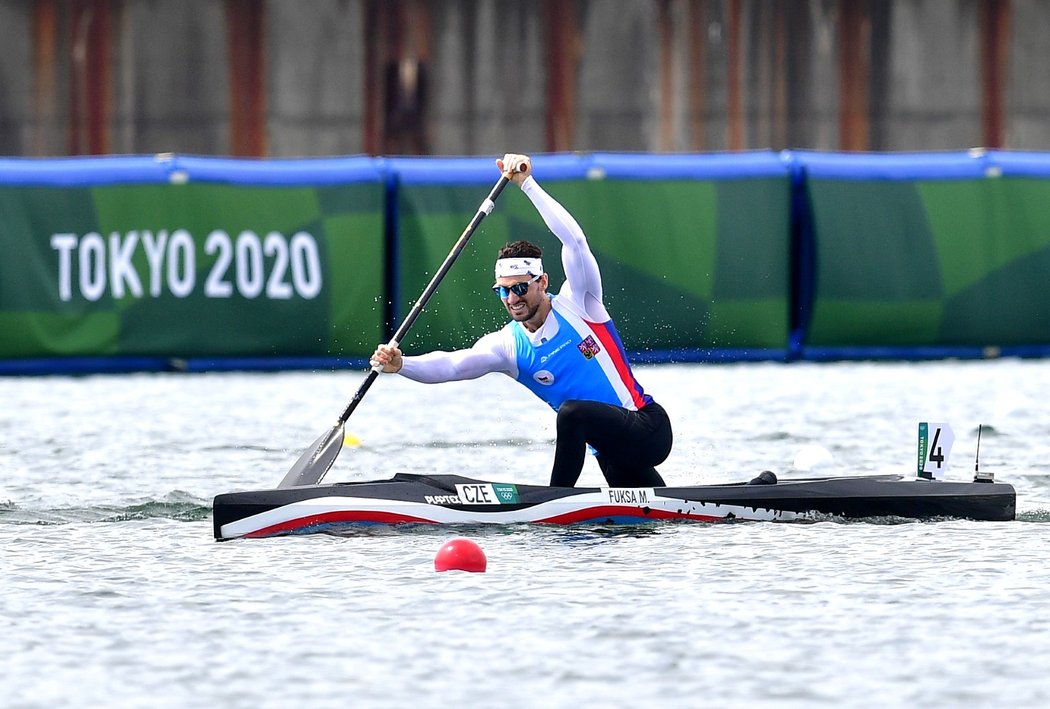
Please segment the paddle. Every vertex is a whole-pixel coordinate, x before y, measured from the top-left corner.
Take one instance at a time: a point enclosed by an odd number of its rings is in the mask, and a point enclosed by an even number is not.
[[[334,425],[317,439],[300,457],[279,484],[278,488],[318,484],[333,464],[343,445],[345,424],[381,371],[381,365],[376,365],[372,369]],[[494,209],[494,203],[515,172],[524,172],[528,167],[524,165],[507,168],[480,206],[452,249],[388,344],[392,347],[398,347],[458,257],[481,222]]]

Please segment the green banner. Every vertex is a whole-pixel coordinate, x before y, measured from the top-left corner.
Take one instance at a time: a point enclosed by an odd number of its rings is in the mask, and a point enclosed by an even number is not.
[[[603,274],[604,299],[627,349],[663,359],[810,354],[820,349],[919,348],[996,348],[1050,345],[1050,299],[1044,285],[1050,269],[1050,167],[1046,154],[983,153],[888,155],[756,152],[727,155],[554,155],[536,159],[543,186],[574,215],[586,234]],[[0,162],[0,360],[112,356],[171,358],[364,357],[389,336],[387,309],[404,318],[493,185],[490,158],[347,159],[258,161],[161,156]],[[507,242],[525,238],[543,247],[554,293],[564,284],[559,244],[525,195],[512,185],[504,191],[402,345],[408,353],[462,348],[506,324],[507,312],[490,290],[496,253]]]
[[[899,181],[810,179],[807,188],[812,208],[816,253],[815,294],[807,344],[814,346],[1000,346],[1050,343],[1050,298],[1045,287],[1050,266],[1050,180],[995,176],[981,179]]]
[[[606,305],[628,350],[786,348],[789,315],[790,181],[784,178],[697,180],[544,180],[544,188],[570,211],[582,227],[601,268]],[[496,251],[508,241],[527,239],[542,247],[553,293],[565,282],[560,262],[560,246],[526,196],[512,185],[506,190],[432,300],[420,322],[404,344],[407,352],[462,348],[508,321],[506,311],[490,290]],[[405,314],[476,210],[487,186],[402,184],[398,200],[400,312]]]
[[[229,356],[364,356],[383,337],[384,199],[382,182],[367,183],[318,187],[268,187],[204,183],[107,185],[90,187],[0,187],[0,248],[0,358],[105,355],[188,357]]]

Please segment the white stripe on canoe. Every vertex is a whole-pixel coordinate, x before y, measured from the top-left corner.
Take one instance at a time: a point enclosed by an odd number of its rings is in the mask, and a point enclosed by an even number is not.
[[[626,513],[644,507],[678,515],[691,515],[757,521],[792,521],[801,517],[798,513],[733,505],[698,502],[656,496],[644,504],[611,504],[605,492],[593,492],[544,502],[517,510],[498,511],[496,506],[487,506],[486,511],[452,509],[428,503],[342,496],[326,496],[295,502],[223,525],[220,531],[223,538],[239,537],[264,529],[315,516],[348,511],[376,512],[410,516],[431,523],[458,524],[475,524],[482,523],[505,524],[531,522],[560,516],[590,508],[622,509]]]

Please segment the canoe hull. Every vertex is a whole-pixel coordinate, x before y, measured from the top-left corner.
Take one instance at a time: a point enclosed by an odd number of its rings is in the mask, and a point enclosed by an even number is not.
[[[673,520],[712,522],[729,520],[790,521],[820,518],[825,515],[856,519],[880,517],[915,519],[956,518],[993,521],[1013,520],[1017,495],[1009,484],[927,481],[891,475],[793,480],[761,485],[741,484],[646,488],[559,488],[491,482],[451,475],[421,475],[399,474],[388,480],[329,484],[221,494],[215,497],[213,509],[214,533],[217,540],[331,531],[360,524],[407,524],[622,523]]]

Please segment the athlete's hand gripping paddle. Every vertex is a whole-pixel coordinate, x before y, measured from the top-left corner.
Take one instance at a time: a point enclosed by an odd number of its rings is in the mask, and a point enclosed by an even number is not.
[[[279,484],[279,488],[318,484],[331,467],[339,454],[343,445],[345,424],[373,383],[382,369],[381,365],[374,365],[369,373],[333,426],[316,440],[299,458]],[[442,264],[388,344],[393,347],[398,347],[465,247],[481,222],[493,210],[495,201],[514,175],[528,170],[528,163],[504,166],[504,172],[486,197]]]

